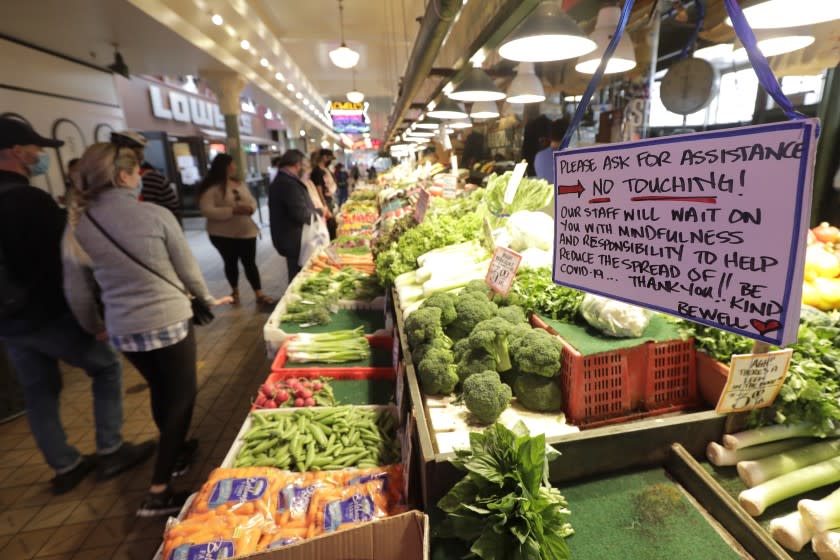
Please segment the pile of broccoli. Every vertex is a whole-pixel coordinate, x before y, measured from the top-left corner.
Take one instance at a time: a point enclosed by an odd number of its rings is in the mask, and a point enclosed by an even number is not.
[[[406,319],[405,328],[420,382],[426,394],[449,395],[460,385],[464,403],[474,418],[481,423],[494,423],[508,406],[514,394],[524,407],[538,411],[556,411],[562,406],[562,397],[556,377],[560,370],[562,347],[559,341],[544,330],[531,328],[525,311],[510,298],[495,297],[483,281],[472,281],[456,294],[448,292],[435,293]]]

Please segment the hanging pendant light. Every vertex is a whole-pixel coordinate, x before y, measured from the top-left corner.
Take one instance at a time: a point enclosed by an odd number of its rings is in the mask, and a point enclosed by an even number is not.
[[[766,0],[742,9],[743,13],[749,24],[753,29],[768,29],[794,27],[817,24],[840,19],[840,3],[835,0]],[[725,21],[727,25],[732,26],[731,18],[727,17]]]
[[[812,44],[815,40],[813,31],[809,26],[794,28],[759,30],[754,30],[758,48],[765,57],[771,57],[799,50]],[[739,39],[736,39],[733,54],[734,59],[747,58],[746,51]]]
[[[353,72],[353,86],[352,90],[347,92],[346,95],[347,100],[353,103],[360,103],[364,101],[365,97],[364,93],[358,90],[356,86],[355,79],[355,69]]]
[[[417,129],[434,130],[438,130],[441,121],[439,119],[431,118],[415,122],[412,126],[412,128]]]
[[[597,45],[596,50],[580,58],[574,70],[586,74],[594,74],[599,66],[604,53],[614,33],[621,14],[621,9],[615,6],[601,8],[598,13],[595,29],[590,37]],[[625,32],[621,37],[615,51],[606,66],[604,73],[608,74],[625,72],[630,70],[636,66],[634,49],[629,34]]]
[[[530,62],[522,62],[520,65],[516,76],[508,89],[506,102],[510,103],[519,104],[541,102],[545,100],[545,96],[544,89],[540,80],[536,75],[534,71],[534,65]]]
[[[452,130],[472,128],[472,123],[467,119],[462,120],[457,120],[447,123],[448,127]]]
[[[574,20],[565,13],[558,0],[547,0],[540,3],[534,11],[511,33],[499,49],[499,54],[505,59],[523,62],[538,62],[564,60],[578,57],[595,50],[597,45],[582,32]]]
[[[344,37],[343,12],[343,7],[342,0],[338,0],[339,6],[341,45],[337,48],[330,51],[329,56],[333,64],[338,67],[344,69],[349,69],[355,67],[358,63],[360,57],[359,53],[351,49],[346,45]]]
[[[427,116],[434,117],[434,118],[451,120],[452,119],[464,119],[468,116],[462,104],[456,102],[445,97],[434,109],[427,112]]]
[[[469,117],[473,119],[487,119],[498,118],[500,115],[496,103],[492,101],[483,101],[481,102],[477,102],[472,105],[471,111]]]
[[[468,70],[464,78],[457,87],[455,87],[452,92],[446,94],[451,99],[468,102],[491,101],[505,99],[505,93],[501,91],[495,83],[481,67],[481,62],[477,59],[473,64],[472,68]]]

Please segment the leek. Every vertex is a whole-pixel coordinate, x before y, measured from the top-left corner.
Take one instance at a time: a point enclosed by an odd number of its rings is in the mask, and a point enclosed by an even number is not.
[[[742,481],[750,488],[774,478],[816,463],[827,460],[840,455],[840,440],[836,440],[825,441],[790,450],[758,460],[743,461],[738,463],[737,470]]]
[[[840,560],[840,532],[830,531],[815,534],[812,540],[812,544],[813,550],[820,560]]]
[[[466,268],[462,268],[443,275],[436,275],[423,284],[424,295],[427,297],[437,292],[450,291],[464,286],[472,280],[481,280],[485,278],[489,267],[490,260],[473,264]]]
[[[401,305],[405,306],[416,301],[424,297],[424,291],[422,285],[405,285],[396,289],[399,296]]]
[[[412,271],[407,272],[400,275],[395,278],[393,283],[396,288],[399,288],[403,286],[410,285],[418,284],[416,277],[416,272],[412,270]]]
[[[750,515],[755,516],[761,515],[769,506],[796,495],[830,484],[840,481],[840,457],[835,457],[829,460],[823,461],[783,475],[741,492],[738,498],[740,504]]]
[[[813,538],[813,533],[810,528],[806,525],[801,514],[797,511],[770,521],[769,528],[771,535],[780,545],[789,550],[799,552]]]
[[[733,466],[742,461],[746,461],[759,459],[797,447],[801,446],[811,441],[809,438],[794,438],[760,445],[732,450],[724,447],[716,442],[710,442],[707,447],[706,451],[707,457],[710,463],[716,466]]]
[[[415,311],[420,307],[425,300],[425,297],[418,300],[403,308],[403,318],[404,320]]]
[[[790,438],[814,436],[818,430],[810,423],[800,423],[791,425],[774,425],[741,432],[733,434],[727,434],[723,436],[722,442],[725,448],[733,450]]]
[[[299,363],[313,362],[334,363],[339,363],[362,360],[370,356],[370,348],[368,340],[364,336],[362,327],[350,330],[342,330],[323,333],[301,333],[290,339],[287,345],[287,356],[289,361]]]
[[[827,531],[833,529],[840,528],[840,489],[833,492],[821,500],[813,500],[803,499],[798,504],[798,509],[808,527],[815,533]]]

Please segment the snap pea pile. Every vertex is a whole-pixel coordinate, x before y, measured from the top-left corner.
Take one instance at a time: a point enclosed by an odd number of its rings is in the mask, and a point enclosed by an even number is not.
[[[252,428],[243,436],[244,443],[235,460],[235,467],[263,466],[303,472],[309,471],[336,470],[352,467],[364,468],[397,463],[400,459],[400,446],[396,435],[397,421],[388,409],[361,409],[357,407],[345,406],[297,410],[290,413],[251,413]]]

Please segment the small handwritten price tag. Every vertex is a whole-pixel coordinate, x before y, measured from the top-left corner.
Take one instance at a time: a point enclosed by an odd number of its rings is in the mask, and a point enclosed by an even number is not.
[[[421,188],[419,196],[415,206],[414,217],[416,223],[420,224],[424,219],[427,211],[430,198],[430,193],[426,190]]]
[[[509,249],[502,247],[496,247],[485,280],[488,286],[494,291],[504,296],[506,296],[510,290],[522,258],[521,255]]]
[[[777,351],[759,354],[734,355],[731,360],[730,371],[727,382],[716,407],[716,413],[742,412],[770,406],[776,398],[782,386],[790,364],[793,349],[785,349]]]
[[[448,199],[454,199],[457,195],[457,188],[458,180],[457,175],[452,174],[448,174],[443,176],[441,180],[441,185],[443,189],[443,198]]]
[[[527,161],[522,161],[515,166],[506,188],[503,201],[507,205],[511,204],[513,201],[519,185],[527,169]]]

